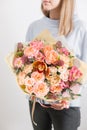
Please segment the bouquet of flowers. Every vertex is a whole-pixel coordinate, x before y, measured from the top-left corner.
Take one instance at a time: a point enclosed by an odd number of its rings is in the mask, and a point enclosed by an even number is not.
[[[69,50],[67,46],[65,46],[64,42],[65,42],[63,38],[59,38],[58,40],[55,40],[48,31],[44,31],[33,40],[27,43],[25,43],[21,42],[17,44],[17,48],[16,49],[8,58],[8,62],[9,62],[12,69],[16,76],[18,85],[22,88],[22,90],[31,96],[34,96],[43,100],[47,101],[48,103],[52,102],[61,101],[67,104],[67,103],[81,95],[79,93],[81,85],[82,84],[86,81],[87,81],[87,73],[85,73],[85,69],[87,66],[85,63],[76,58],[71,50]]]

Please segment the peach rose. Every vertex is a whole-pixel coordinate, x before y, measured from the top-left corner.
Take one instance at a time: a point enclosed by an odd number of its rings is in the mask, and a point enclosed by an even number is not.
[[[68,82],[69,72],[67,69],[66,71],[60,74],[60,78],[64,81],[66,82],[67,80]]]
[[[43,51],[45,55],[49,52],[53,50],[53,47],[49,45],[46,45],[43,49]]]
[[[57,72],[57,68],[53,66],[51,67],[49,67],[50,74],[56,74]]]
[[[31,86],[26,86],[25,91],[31,95],[33,92],[33,87]]]
[[[41,82],[36,82],[36,84],[34,86],[34,92],[36,96],[41,98],[42,97],[46,96],[49,91],[49,89],[46,84],[45,82],[39,81]]]
[[[61,86],[54,86],[56,85],[50,87],[50,91],[53,93],[60,93],[62,90]]]
[[[68,69],[67,66],[63,65],[65,66],[62,66],[58,68],[58,72],[63,73],[65,73],[67,70]]]
[[[36,82],[41,81],[42,81],[46,78],[45,77],[43,73],[38,73],[40,72],[36,71],[31,74],[31,78],[33,78]]]
[[[27,76],[24,81],[24,84],[27,86],[33,86],[35,82],[34,83],[35,80],[34,79],[29,77],[30,76]]]
[[[45,55],[46,58],[45,59],[47,64],[52,64],[58,61],[58,55],[56,51],[52,50],[53,51],[48,51]]]
[[[24,72],[27,74],[31,72],[32,72],[33,68],[33,65],[31,64],[27,65],[24,67]]]
[[[25,82],[24,83],[26,87],[25,90],[27,92],[30,94],[34,93],[33,92],[33,86],[35,82],[33,81],[35,80],[27,76],[25,79]]]
[[[31,46],[27,46],[29,47],[26,47],[24,51],[24,55],[28,57],[28,58],[32,58],[34,56],[38,53],[38,50],[37,50]]]
[[[17,76],[19,86],[20,85],[24,85],[25,80],[25,76],[26,76],[25,72],[21,71],[23,72],[20,72]]]
[[[55,75],[49,76],[46,77],[47,80],[51,82],[49,83],[53,86],[54,85],[58,85],[60,82],[60,78],[56,73]]]

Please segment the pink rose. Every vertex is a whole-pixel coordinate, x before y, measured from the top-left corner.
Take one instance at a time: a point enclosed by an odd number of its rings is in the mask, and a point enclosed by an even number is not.
[[[60,85],[63,89],[65,88],[69,88],[70,87],[68,82],[64,82],[62,81],[61,80]]]
[[[74,85],[70,88],[74,94],[79,94],[80,90],[80,86],[77,84],[75,85]]]
[[[35,55],[35,59],[40,61],[44,61],[45,57],[41,52],[39,52]]]
[[[67,57],[70,53],[67,49],[63,47],[63,48],[60,49],[60,53],[62,53],[66,55]]]
[[[69,74],[69,81],[74,81],[78,79],[82,76],[82,74],[79,69],[75,66],[74,66],[70,69]]]
[[[41,41],[32,41],[31,43],[30,41],[30,46],[31,46],[37,50],[41,50],[43,47],[43,42]]]
[[[70,98],[71,97],[69,93],[69,91],[64,91],[62,95],[62,97],[66,98]]]

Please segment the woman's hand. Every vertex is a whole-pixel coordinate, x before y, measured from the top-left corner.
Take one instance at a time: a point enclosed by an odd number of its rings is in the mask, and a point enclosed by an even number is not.
[[[50,107],[56,110],[63,110],[65,108],[69,108],[69,104],[68,104],[64,101],[57,103],[50,104],[52,105]]]
[[[61,110],[65,108],[65,105],[62,103],[54,103],[56,104],[51,104],[51,106],[50,107],[56,110]]]

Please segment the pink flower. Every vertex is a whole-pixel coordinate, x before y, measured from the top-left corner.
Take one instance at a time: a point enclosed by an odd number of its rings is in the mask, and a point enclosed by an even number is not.
[[[21,56],[23,64],[29,63],[29,60],[27,56],[23,55],[22,58]]]
[[[37,52],[39,53],[36,55],[35,54],[35,59],[40,61],[44,61],[45,57],[41,52]]]
[[[65,54],[67,56],[71,53],[64,47],[59,50],[61,54],[62,53]]]
[[[34,86],[34,92],[36,96],[41,98],[42,97],[46,96],[49,91],[49,88],[48,88],[46,83],[42,81],[38,82],[37,81],[35,85]]]
[[[17,50],[21,50],[20,51],[23,49],[23,45],[22,42],[19,42],[17,45]]]
[[[70,88],[74,94],[79,94],[80,90],[80,86],[77,84],[72,86],[70,87],[72,88]]]
[[[13,61],[13,70],[15,71],[17,78],[18,83],[21,88],[31,96],[32,96],[34,100],[34,96],[38,97],[45,100],[54,101],[54,102],[58,100],[58,102],[61,102],[64,106],[66,108],[70,107],[69,106],[70,101],[79,96],[80,88],[78,84],[77,86],[78,81],[80,84],[81,82],[80,80],[82,75],[81,71],[77,65],[77,63],[75,67],[74,61],[74,57],[71,52],[68,51],[68,49],[62,46],[62,42],[60,41],[54,44],[49,42],[36,40],[35,41],[31,41],[28,45],[25,45],[21,43],[18,44],[16,51],[14,54]]]
[[[39,71],[34,71],[36,72],[32,72],[31,77],[32,78],[37,82],[39,81],[43,81],[45,78],[44,74],[42,73],[37,72]]]
[[[61,80],[60,85],[63,89],[65,88],[69,88],[70,87],[68,82],[64,82],[62,81]]]
[[[57,41],[56,46],[56,47],[60,49],[61,47],[62,49],[62,42],[61,41]]]
[[[51,63],[55,66],[64,66],[64,61],[59,59],[53,63]]]
[[[62,93],[62,97],[66,98],[70,98],[70,96],[69,91],[65,91]]]
[[[31,43],[30,41],[30,46],[31,46],[37,50],[41,50],[43,47],[43,42],[41,41],[32,41]]]
[[[13,60],[13,66],[19,68],[23,67],[23,65],[22,58],[20,57],[16,58]]]
[[[32,58],[33,57],[37,54],[38,54],[38,50],[35,48],[31,46],[29,46],[25,48],[24,51],[24,55],[28,57],[28,58]]]
[[[82,76],[82,72],[81,74],[80,70],[77,70],[79,69],[75,66],[74,66],[70,69],[69,74],[69,81],[74,81],[78,79]]]

